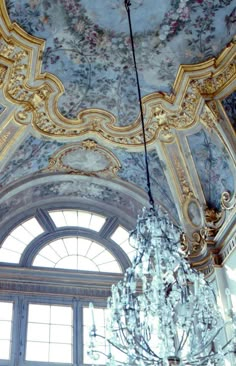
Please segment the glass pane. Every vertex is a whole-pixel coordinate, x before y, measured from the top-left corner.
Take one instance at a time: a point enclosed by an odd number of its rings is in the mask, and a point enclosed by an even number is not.
[[[0,262],[11,263],[19,263],[21,255],[20,254],[9,250],[4,248],[1,248],[0,251]]]
[[[26,247],[26,245],[21,242],[10,235],[9,235],[5,241],[3,243],[2,248],[8,249],[18,253],[22,254],[22,253]]]
[[[90,227],[91,215],[91,214],[86,212],[80,211],[79,210],[78,217],[78,223],[80,227],[88,228]]]
[[[10,320],[10,321],[12,320],[12,316],[13,304],[9,302],[0,302],[0,320]]]
[[[0,359],[4,359],[5,360],[10,358],[10,342],[6,340],[0,340]]]
[[[37,322],[28,322],[27,339],[27,343],[26,360],[38,361],[71,362],[72,358],[73,318],[73,309],[69,306],[48,305],[34,304],[29,304],[29,319],[35,320],[37,313],[41,315],[40,319],[37,319]],[[42,323],[46,321],[48,323]],[[57,356],[56,353],[56,348],[57,350]],[[42,354],[37,354],[41,352]]]
[[[43,229],[35,218],[32,218],[30,219],[22,224],[22,225],[26,230],[30,232],[33,237],[36,237],[45,231]]]
[[[78,259],[78,270],[93,271],[99,271],[99,267],[91,260],[85,257],[83,257],[79,256]]]
[[[54,267],[55,265],[56,264],[38,254],[34,260],[32,264],[33,266],[46,267]]]
[[[30,323],[28,324],[27,339],[29,341],[36,341],[49,342],[49,324],[44,324]]]
[[[123,243],[125,241],[129,238],[129,234],[128,231],[123,228],[124,227],[119,226],[115,231],[111,237],[112,240],[119,244]]]
[[[73,311],[71,307],[59,306],[51,306],[51,323],[53,324],[72,325],[72,321]]]
[[[77,255],[77,239],[76,237],[72,237],[70,238],[64,238],[63,240],[66,247],[67,251],[69,255]]]
[[[64,216],[62,212],[63,211],[55,211],[53,212],[49,212],[49,214],[52,219],[57,227],[67,226],[66,223],[65,217]]]
[[[50,342],[59,343],[64,343],[71,344],[72,342],[72,328],[71,326],[59,325],[51,325],[50,330]]]
[[[120,266],[116,263],[118,262],[113,261],[112,262],[104,264],[99,265],[99,267],[100,271],[107,272],[120,273],[122,272]]]
[[[87,254],[88,257],[92,259],[96,257],[99,254],[105,250],[106,249],[102,246],[93,242]]]
[[[90,229],[97,231],[97,232],[100,231],[100,230],[104,224],[106,220],[104,217],[93,214],[91,218],[90,227]]]
[[[0,340],[11,340],[11,321],[0,321]],[[1,350],[0,352],[0,357],[1,355]]]
[[[11,339],[12,325],[13,307],[13,303],[9,302],[0,302],[0,359],[9,359],[10,357]]]
[[[90,240],[85,239],[81,238],[78,238],[78,255],[85,256],[86,256],[89,249],[92,243],[92,241]]]
[[[11,236],[15,237],[15,238],[20,240],[23,243],[28,244],[33,240],[34,236],[27,231],[22,225],[21,225],[16,228],[16,229],[11,232]]]
[[[95,257],[95,259],[94,259],[97,264],[101,264],[109,262],[114,261],[114,257],[113,256],[109,251],[106,250],[104,251]]]
[[[43,323],[49,323],[50,319],[50,307],[51,306],[47,305],[29,304],[28,321],[28,322]]]
[[[77,260],[78,260],[77,256],[69,256],[62,259],[56,264],[56,268],[61,268],[68,269],[77,270]]]
[[[71,210],[67,210],[69,211],[63,211],[67,226],[78,226],[78,216],[77,211]]]
[[[51,362],[68,363],[72,363],[72,349],[71,345],[61,344],[57,344],[51,343],[50,346],[49,361]]]
[[[62,258],[68,255],[68,253],[65,246],[64,241],[61,239],[55,241],[51,243],[50,244],[51,248]]]
[[[51,261],[51,262],[56,263],[61,259],[52,248],[48,245],[47,245],[41,249],[40,254],[44,257]]]
[[[43,361],[47,362],[49,358],[49,343],[31,342],[27,342],[26,355],[26,360],[33,361]]]

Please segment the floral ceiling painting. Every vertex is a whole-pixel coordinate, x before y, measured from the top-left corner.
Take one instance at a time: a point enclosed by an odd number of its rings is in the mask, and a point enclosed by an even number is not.
[[[236,131],[236,92],[234,92],[222,101],[222,103],[224,107],[228,117],[235,131]]]
[[[208,207],[213,208],[220,209],[220,202],[222,193],[226,191],[230,193],[230,196],[233,196],[235,192],[235,180],[233,168],[233,163],[228,152],[225,147],[215,135],[202,128],[199,132],[188,137],[188,140],[193,158],[202,187]]]
[[[18,148],[10,161],[1,172],[0,181],[0,190],[6,190],[12,184],[24,178],[42,174],[44,169],[48,167],[50,157],[62,147],[67,145],[62,142],[47,140],[42,140],[32,136],[29,136]],[[149,157],[151,176],[151,181],[154,197],[158,201],[163,204],[163,200],[166,208],[172,215],[175,220],[178,221],[178,216],[174,202],[164,171],[165,167],[158,157],[157,153],[154,150],[149,152]],[[120,149],[111,150],[119,160],[122,168],[117,174],[123,180],[127,182],[132,183],[146,192],[145,166],[143,153],[133,152],[128,153],[124,150]],[[81,161],[81,151],[74,151],[73,159],[80,167],[84,165],[84,170],[85,176],[87,171],[86,166],[88,163],[96,167],[97,163],[94,156],[91,157],[93,161],[89,162]]]
[[[42,72],[49,72],[56,75],[62,82],[65,88],[65,92],[59,99],[58,106],[61,113],[68,118],[75,118],[80,111],[87,108],[101,108],[113,113],[116,118],[118,127],[132,124],[138,113],[138,108],[135,78],[132,62],[127,16],[123,0],[98,0],[94,1],[80,0],[5,0],[11,21],[17,22],[25,31],[46,41],[42,64]],[[131,11],[134,33],[138,67],[140,74],[141,91],[143,96],[158,91],[170,93],[180,64],[189,64],[200,62],[217,55],[232,38],[235,31],[235,1],[229,0],[133,0]]]

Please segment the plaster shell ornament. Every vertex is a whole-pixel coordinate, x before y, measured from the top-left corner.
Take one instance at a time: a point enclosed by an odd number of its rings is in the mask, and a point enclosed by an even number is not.
[[[71,144],[58,150],[49,160],[49,166],[43,171],[60,172],[65,172],[71,174],[75,174],[91,176],[97,176],[116,177],[117,173],[121,166],[119,161],[112,152],[103,147],[99,145],[93,140],[86,140],[79,144]]]

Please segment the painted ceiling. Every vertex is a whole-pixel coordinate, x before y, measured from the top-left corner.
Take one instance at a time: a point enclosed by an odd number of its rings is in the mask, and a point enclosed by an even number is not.
[[[9,29],[6,37],[3,31],[0,46],[0,222],[32,205],[47,201],[70,202],[104,203],[106,207],[113,206],[134,217],[147,200],[144,157],[137,117],[139,113],[126,10],[122,0],[5,0],[7,12],[11,22],[16,22],[26,33],[22,33],[1,18],[0,27]],[[235,107],[236,71],[235,51],[236,9],[234,0],[133,0],[131,7],[136,53],[145,115],[151,183],[154,198],[168,211],[175,222],[181,222],[193,235],[206,224],[204,210],[208,207],[219,212],[234,207],[236,181],[235,156],[235,135],[236,111]],[[40,130],[36,122],[25,117],[21,103],[37,119],[41,115],[44,121],[52,123],[48,129]],[[30,34],[45,41],[42,56],[37,48],[41,47]],[[41,88],[43,82],[48,82],[45,95],[33,91]],[[17,62],[18,74],[4,72]],[[64,92],[60,94],[54,86],[59,84],[64,86]],[[3,76],[10,79],[1,83],[1,61],[3,66]],[[222,210],[222,195],[225,191],[225,206]],[[105,113],[93,117],[96,109]],[[199,216],[197,221],[191,216],[193,211]],[[106,114],[115,118],[107,122]],[[22,44],[28,50],[24,53],[21,49]],[[0,9],[4,15],[4,7],[0,2]],[[28,52],[32,44],[33,53]],[[29,85],[23,81],[29,78]],[[78,117],[79,113],[87,118]],[[42,60],[36,58],[39,53]],[[54,95],[47,98],[47,93]],[[21,114],[22,120],[16,119]],[[41,78],[36,79],[37,72]]]
[[[42,71],[47,71],[56,75],[62,82],[65,88],[65,93],[59,98],[59,108],[63,115],[69,118],[76,118],[80,110],[88,108],[98,108],[107,110],[115,116],[117,125],[124,126],[131,124],[138,115],[137,94],[132,59],[127,17],[123,0],[97,0],[93,1],[83,0],[6,0],[9,15],[11,20],[16,22],[28,33],[46,40]],[[218,55],[223,48],[232,38],[235,32],[235,2],[231,0],[133,0],[131,9],[138,68],[140,72],[141,91],[143,96],[158,91],[170,93],[180,64],[191,64],[201,62]]]

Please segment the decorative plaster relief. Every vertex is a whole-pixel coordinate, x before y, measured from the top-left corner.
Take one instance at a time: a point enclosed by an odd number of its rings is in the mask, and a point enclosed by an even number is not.
[[[12,146],[12,144],[11,142],[16,133],[17,133],[18,129],[14,122],[12,121],[10,121],[7,125],[0,129],[0,161],[2,160],[5,154],[3,153],[6,151]]]
[[[93,176],[98,176],[115,177],[117,173],[121,166],[119,161],[112,152],[99,145],[93,140],[85,140],[79,144],[75,144],[64,147],[57,151],[54,155],[50,157],[49,162],[49,167],[42,171],[58,172],[62,172],[71,174],[75,174]]]
[[[236,194],[230,194],[230,192],[226,191],[222,193],[221,200],[221,206],[223,210],[227,210],[228,211],[233,209],[236,205]]]
[[[64,90],[60,81],[54,76],[50,74],[40,74],[42,49],[44,42],[25,33],[18,27],[10,22],[4,5],[1,1],[0,6],[2,26],[1,52],[8,63],[8,81],[3,86],[6,97],[16,106],[15,120],[22,125],[31,123],[38,132],[53,137],[76,137],[80,136],[84,138],[89,135],[89,139],[92,135],[102,138],[115,145],[128,146],[142,145],[142,132],[139,117],[126,127],[116,126],[116,119],[112,113],[101,109],[84,109],[79,112],[76,119],[70,120],[62,116],[58,109],[58,99]],[[223,90],[226,85],[230,89],[235,81],[235,43],[231,42],[219,57],[211,59],[198,65],[186,66],[180,66],[173,90],[173,94],[169,96],[164,93],[154,93],[143,97],[143,104],[146,121],[146,135],[148,143],[153,143],[159,136],[162,141],[167,143],[173,140],[174,129],[181,130],[192,127],[196,122],[203,97],[215,95]]]
[[[136,95],[133,91],[135,87],[135,80],[131,57],[127,17],[123,0],[96,0],[96,6],[93,1],[81,0],[46,0],[42,1],[24,0],[7,0],[9,16],[20,25],[28,33],[47,40],[43,57],[43,70],[60,76],[62,82],[65,87],[65,92],[58,101],[60,110],[66,118],[76,119],[80,110],[91,108],[100,108],[108,110],[116,117],[115,125],[120,127],[131,125],[138,115],[138,105]],[[224,46],[228,44],[234,33],[234,25],[233,20],[235,4],[233,0],[216,1],[188,0],[170,0],[166,1],[156,0],[134,0],[132,4],[132,16],[138,65],[141,71],[140,76],[141,89],[144,95],[155,92],[157,88],[163,92],[171,92],[179,64],[196,64],[217,55]]]
[[[211,133],[204,129],[201,129],[200,131],[192,135],[187,138],[192,155],[206,200],[208,206],[220,209],[221,196],[224,191],[229,191],[233,195],[235,191],[235,181],[236,179],[234,169],[233,171],[234,164],[228,152],[216,134]]]
[[[196,198],[192,197],[185,202],[184,207],[184,215],[186,219],[187,217],[188,222],[194,227],[197,228],[201,227],[203,223],[202,210],[199,203]]]

